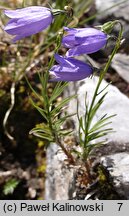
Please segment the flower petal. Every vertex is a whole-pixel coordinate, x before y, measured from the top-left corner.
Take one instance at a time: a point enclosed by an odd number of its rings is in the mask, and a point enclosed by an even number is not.
[[[91,28],[80,28],[74,29],[65,27],[64,30],[68,32],[68,35],[64,36],[62,40],[62,44],[66,47],[71,49],[66,54],[67,57],[70,57],[83,54],[88,54],[96,52],[100,49],[105,45],[106,45],[107,39],[107,35],[103,32],[97,29]]]
[[[103,39],[107,39],[107,35],[101,31],[98,30],[93,28],[85,28],[85,30],[83,29],[82,31],[78,31],[75,35],[75,39],[79,45],[79,43],[83,43],[87,42],[88,39],[89,43],[93,43],[91,42],[96,39],[97,41],[98,39],[98,41],[102,39],[103,41]]]
[[[50,9],[45,7],[35,6],[30,6],[32,7],[28,7],[14,10],[6,10],[4,11],[5,15],[9,17],[10,18],[19,18],[29,16],[29,15],[34,16],[36,12],[37,13],[41,13],[41,14],[47,11],[50,11]]]
[[[56,81],[74,81],[81,80],[91,75],[93,71],[93,68],[89,65],[81,61],[76,59],[63,57],[56,54],[56,60],[58,61],[59,65],[55,65],[49,70],[51,76],[52,74],[52,78],[49,80],[53,82]],[[70,66],[66,64],[65,65],[66,61],[71,64]],[[64,61],[64,65],[63,63]],[[72,64],[72,68],[71,66]]]
[[[89,42],[81,45],[75,46],[75,47],[68,50],[66,54],[67,57],[77,56],[83,54],[87,54],[94,53],[101,49],[106,43],[106,41],[104,38],[103,40],[97,41],[95,41],[90,44]]]
[[[68,48],[71,48],[78,44],[79,43],[76,43],[75,39],[75,35],[74,34],[71,34],[64,36],[62,40],[63,47],[64,46]]]
[[[15,36],[12,40],[13,44],[14,43],[19,40],[24,38],[26,36],[22,35],[19,35]]]
[[[4,29],[7,33],[12,35],[16,35],[16,37],[12,40],[15,41],[16,41],[20,39],[37,33],[43,30],[48,27],[51,23],[53,19],[53,16],[50,9],[43,7],[35,6],[31,6],[33,7],[29,7],[15,10],[5,10],[5,14],[9,17],[12,18],[7,24]]]
[[[86,72],[84,73],[74,73],[72,74],[68,72],[64,73],[57,73],[59,74],[55,73],[50,74],[52,73],[49,74],[51,75],[55,75],[55,77],[49,80],[52,81],[76,81],[84,79],[90,76],[91,74],[90,72],[90,74]]]
[[[57,62],[61,65],[72,68],[73,67],[74,69],[75,65],[71,63],[71,59],[70,58],[68,59],[57,54],[54,55],[54,56]]]
[[[71,68],[58,65],[54,65],[50,70],[50,72],[61,73],[66,73],[66,72],[70,73],[74,73],[78,72],[78,68],[77,67]]]
[[[4,30],[8,33],[14,35],[20,34],[25,35],[23,34],[28,35],[35,34],[40,31],[41,31],[49,26],[52,20],[52,18],[50,17],[43,17],[39,19],[39,17],[35,17],[35,19],[29,18],[31,19],[26,18],[22,19],[23,18],[19,19],[14,19],[10,20],[6,26],[5,26]]]
[[[77,30],[78,29],[74,28],[63,27],[64,30],[73,34],[77,32]]]
[[[20,35],[13,40],[14,41],[19,40],[16,38],[20,38],[20,39],[30,35],[35,34],[39,32],[48,27],[51,23],[53,18],[50,11],[46,11],[48,12],[41,15],[43,16],[36,14],[36,16],[34,18],[30,17],[21,18],[17,19],[11,19],[5,27],[4,30],[9,34],[16,35]]]
[[[76,59],[69,57],[65,57],[67,60],[68,58],[72,65],[73,65],[82,69],[80,70],[83,71],[84,70],[85,72],[86,67],[89,69],[92,67],[87,64],[77,59]]]

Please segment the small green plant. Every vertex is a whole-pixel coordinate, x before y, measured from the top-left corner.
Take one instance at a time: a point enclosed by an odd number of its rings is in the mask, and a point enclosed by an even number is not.
[[[13,178],[9,180],[5,183],[5,184],[3,188],[3,194],[5,195],[9,195],[14,193],[14,191],[18,185],[19,183],[19,181],[17,179]]]
[[[111,123],[110,119],[116,115],[108,115],[106,112],[99,120],[93,124],[92,124],[95,114],[102,104],[108,92],[108,91],[105,92],[106,88],[107,90],[108,84],[105,89],[100,90],[101,83],[104,78],[104,77],[110,66],[112,60],[114,56],[119,48],[121,44],[123,28],[120,22],[118,21],[113,21],[115,22],[110,22],[106,23],[102,26],[102,30],[108,32],[112,33],[111,32],[113,28],[116,24],[120,24],[120,28],[119,35],[117,39],[116,44],[104,68],[100,70],[100,74],[98,82],[94,92],[93,97],[90,104],[88,106],[87,99],[87,95],[86,93],[85,104],[86,109],[85,116],[81,117],[79,115],[79,111],[77,111],[77,115],[79,123],[79,136],[80,144],[83,149],[83,152],[81,156],[83,160],[87,160],[87,159],[94,147],[104,144],[104,140],[100,142],[96,142],[98,138],[103,137],[109,133],[114,129],[107,127],[109,128],[105,128],[105,126],[107,126]],[[95,144],[92,143],[92,141],[95,141]],[[84,135],[84,137],[82,137],[82,132]]]

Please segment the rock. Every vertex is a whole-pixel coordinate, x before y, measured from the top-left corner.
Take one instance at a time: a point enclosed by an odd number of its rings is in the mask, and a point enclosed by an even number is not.
[[[112,68],[116,70],[116,71],[125,81],[129,83],[129,55],[123,54],[121,54],[119,53],[115,55],[112,61],[112,65],[111,63]]]
[[[129,28],[128,23],[124,28],[123,36],[124,40],[121,46],[122,52],[124,49],[124,53],[129,54],[129,48],[128,44],[129,38]]]
[[[45,190],[46,188],[45,195],[45,199],[48,200],[67,200],[71,197],[73,192],[71,191],[73,190],[72,187],[74,177],[74,169],[67,166],[64,161],[66,158],[66,157],[63,152],[59,149],[57,145],[52,143],[48,148],[47,151],[47,166],[46,181]]]
[[[126,151],[129,151],[129,137],[128,133],[129,123],[129,99],[123,94],[114,86],[110,85],[105,91],[109,90],[104,102],[98,111],[95,116],[94,121],[95,123],[103,114],[107,113],[108,115],[117,114],[112,120],[111,126],[116,132],[112,134],[108,134],[106,137],[107,144],[105,144],[102,148],[98,148],[96,152],[96,158],[101,160],[101,163],[103,163],[111,156],[114,160],[114,165],[112,164],[113,169],[114,183],[115,187],[118,186],[119,192],[121,195],[125,194],[125,197],[128,198],[129,191],[125,192],[127,184],[126,179],[129,183],[129,176],[128,172],[129,168],[129,157]],[[75,190],[75,171],[77,169],[72,167],[68,169],[64,161],[66,159],[65,155],[61,152],[55,144],[52,144],[47,150],[47,170],[46,191],[46,195],[45,199],[60,200],[67,200],[71,198]],[[94,77],[91,79],[86,79],[82,81],[74,83],[71,82],[68,89],[65,93],[65,97],[71,95],[72,95],[76,92],[78,96],[79,106],[79,112],[82,117],[85,112],[85,102],[84,102],[86,91],[87,93],[87,97],[89,104],[93,96],[94,90],[98,81],[98,77]],[[77,108],[76,100],[72,100],[69,104],[67,111],[70,114],[76,112]],[[75,132],[77,136],[78,124],[77,117],[73,117],[75,125]],[[108,85],[106,81],[102,81],[101,89]],[[116,184],[116,177],[120,177],[121,176],[123,177],[119,178],[119,184]],[[107,164],[107,170],[111,167]],[[125,160],[123,159],[126,155]],[[119,166],[119,171],[117,170]],[[117,154],[118,156],[116,160]]]
[[[107,0],[109,1],[101,0],[96,0],[95,3],[96,3],[96,7],[101,16],[106,17],[104,16],[108,16],[112,15],[117,18],[122,18],[126,21],[128,22],[129,21],[129,17],[128,13],[129,9],[129,1],[115,0]],[[102,12],[104,11],[104,13],[102,13],[102,15],[101,14],[101,12]]]
[[[114,0],[110,0],[106,1],[102,0],[95,0],[96,7],[99,12],[100,10],[100,12],[105,10],[106,13],[113,13],[111,12],[117,9],[113,8],[108,11],[106,11],[106,10],[114,5],[119,2],[121,2],[121,0],[117,0],[117,2]]]
[[[128,44],[129,36],[129,27],[128,25],[129,21],[129,17],[128,13],[129,9],[129,1],[115,0],[110,0],[106,1],[102,0],[95,0],[96,8],[98,13],[96,18],[96,22],[95,25],[100,25],[106,22],[105,20],[110,21],[115,19],[120,21],[123,27],[123,38],[126,39],[122,42],[120,50],[121,49],[125,51],[123,52],[129,54],[129,48]],[[114,43],[114,41],[109,41],[106,49],[106,53],[104,53],[108,55],[110,54],[112,49],[113,49]],[[120,29],[120,26],[117,24],[114,28],[114,29],[117,33]]]
[[[97,121],[99,119],[105,114],[111,115],[116,114],[116,116],[112,118],[112,123],[108,127],[112,127],[115,132],[116,133],[111,133],[109,134],[105,137],[107,142],[113,142],[122,145],[120,144],[124,145],[124,143],[129,143],[129,130],[128,132],[129,124],[129,114],[128,116],[129,110],[129,99],[114,86],[110,84],[106,90],[104,92],[108,91],[108,93],[105,98],[104,102],[100,107],[95,116],[93,120],[93,123]],[[87,91],[87,97],[88,103],[90,103],[97,83],[98,81],[98,77],[94,77],[91,79],[89,78],[75,84],[70,83],[69,88],[67,95],[77,93],[78,97],[79,109],[80,116],[84,116],[86,108],[85,107],[85,95]],[[73,113],[77,111],[77,106],[76,99],[70,102],[68,108],[68,113]],[[100,88],[100,91],[107,86],[108,83],[105,81],[103,81]],[[73,117],[75,124],[76,130],[78,130],[78,121],[76,117],[75,116]],[[101,96],[99,95],[98,99]]]
[[[129,154],[126,152],[129,152],[129,134],[128,130],[129,126],[129,99],[114,86],[110,84],[105,91],[109,91],[105,98],[104,102],[99,109],[96,114],[92,122],[96,122],[99,119],[106,113],[109,115],[116,114],[118,115],[112,118],[112,124],[108,127],[112,127],[116,133],[109,133],[105,138],[108,143],[99,148],[95,151],[97,158],[99,158],[103,161],[107,161],[110,157],[114,159],[114,164],[112,170],[111,176],[114,176],[113,181],[114,186],[119,190],[116,191],[127,199],[129,199],[129,193],[126,191],[129,186],[128,181],[129,183],[129,176],[128,172],[129,168]],[[79,116],[84,116],[85,112],[85,105],[84,98],[87,91],[87,99],[89,104],[91,103],[91,99],[93,96],[94,91],[98,81],[98,77],[94,77],[91,79],[86,79],[83,81],[69,85],[69,89],[67,95],[72,94],[76,92],[78,96],[79,112]],[[76,111],[76,100],[71,101],[68,107],[68,114]],[[107,82],[103,80],[101,86],[100,90],[107,86]],[[78,129],[78,120],[74,117],[76,132]],[[110,166],[108,163],[107,166],[110,170]],[[119,182],[119,184],[116,184],[116,181]],[[101,156],[106,155],[105,158]],[[125,158],[124,160],[124,156],[126,156]],[[103,140],[98,140],[101,141]],[[118,169],[119,166],[119,171]]]
[[[117,153],[119,154],[115,154],[108,156],[102,157],[101,159],[101,163],[102,163],[104,167],[106,167],[109,172],[110,176],[113,178],[114,186],[117,192],[118,193],[126,199],[129,199],[129,154],[127,153]]]

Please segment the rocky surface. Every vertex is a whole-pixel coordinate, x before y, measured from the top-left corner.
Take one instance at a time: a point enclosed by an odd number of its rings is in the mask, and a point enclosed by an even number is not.
[[[105,98],[104,102],[97,112],[95,118],[92,120],[95,122],[99,119],[105,114],[111,115],[116,114],[116,116],[112,118],[112,122],[110,126],[114,129],[115,133],[110,133],[106,138],[107,142],[116,142],[119,144],[129,143],[129,137],[128,133],[129,123],[129,114],[128,116],[129,110],[129,99],[123,94],[114,86],[113,85],[109,85],[107,89],[106,88],[104,92],[108,91],[108,93],[106,97]],[[80,116],[84,116],[86,108],[85,107],[85,103],[84,98],[87,91],[87,97],[88,103],[90,103],[97,83],[98,81],[98,77],[94,77],[91,79],[86,79],[85,81],[79,82],[76,85],[74,84],[69,85],[69,93],[74,94],[77,90],[79,106],[79,110]],[[77,109],[76,104],[76,100],[69,102],[68,111],[70,113],[75,113]],[[107,86],[108,83],[105,81],[103,81],[101,87],[100,86],[100,91]],[[78,127],[78,123],[77,118],[74,117],[74,121],[76,126],[77,129]],[[99,98],[102,95],[99,95],[98,100]]]
[[[128,168],[129,164],[129,160],[123,159],[124,155],[128,156],[129,148],[129,138],[128,134],[129,122],[129,99],[123,94],[114,86],[110,85],[105,91],[109,90],[104,102],[96,114],[95,119],[94,117],[94,122],[98,120],[103,114],[107,113],[111,115],[114,114],[118,114],[112,120],[112,128],[117,132],[106,135],[107,144],[101,148],[96,150],[97,156],[101,158],[101,156],[105,155],[105,157],[101,159],[103,165],[105,160],[105,166],[110,169],[110,164],[111,160],[107,160],[111,157],[115,160],[112,164],[112,170],[113,170],[112,174],[115,180],[115,175],[117,175],[117,181],[119,181],[119,185],[117,188],[118,193],[123,196],[126,186],[125,177],[126,175],[126,181],[129,182]],[[50,177],[47,181],[47,188],[52,188],[49,192],[46,193],[46,197],[50,199],[56,198],[57,199],[69,199],[69,194],[70,182],[74,181],[74,173],[72,168],[70,172],[65,170],[63,159],[64,161],[63,153],[61,154],[57,152],[57,148],[53,147],[48,150],[48,176]],[[85,102],[84,104],[85,93],[87,92],[88,103],[90,103],[96,85],[99,77],[94,77],[91,79],[87,79],[83,81],[75,83],[70,84],[66,95],[77,93],[78,94],[79,108],[79,112],[82,117],[85,112]],[[76,101],[72,100],[68,107],[68,113],[72,113],[76,111]],[[77,132],[78,124],[77,118],[74,117],[75,129]],[[101,87],[102,90],[107,85],[107,81],[103,81]],[[125,199],[128,199],[128,193],[125,194]],[[54,194],[53,196],[52,189],[54,184]],[[114,180],[114,185],[116,188],[116,183]],[[125,185],[125,188],[123,190],[123,186],[120,185]],[[124,165],[125,169],[123,170]],[[55,152],[57,153],[55,156]],[[121,175],[123,176],[121,179]]]
[[[112,15],[116,18],[122,18],[127,21],[129,21],[128,10],[129,12],[129,1],[127,0],[124,1],[120,0],[107,0],[109,1],[101,0],[95,0],[97,10],[100,12],[101,15],[101,12],[105,12],[103,13],[102,14],[103,18],[104,16],[108,16]]]
[[[74,178],[74,169],[67,166],[64,161],[66,158],[66,157],[58,147],[57,145],[52,143],[47,150],[47,164],[46,183],[45,200],[68,200],[72,195],[72,191],[73,191],[72,187]]]
[[[129,83],[129,55],[119,53],[115,55],[113,60],[112,63],[112,69],[113,67],[116,71],[125,81]]]
[[[127,153],[117,153],[119,154],[115,154],[108,156],[102,157],[101,160],[102,164],[106,167],[110,174],[113,179],[114,185],[116,189],[117,192],[121,195],[129,199],[129,154]]]

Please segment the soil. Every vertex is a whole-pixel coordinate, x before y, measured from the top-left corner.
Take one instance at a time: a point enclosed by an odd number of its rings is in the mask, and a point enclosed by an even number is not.
[[[41,117],[36,110],[32,108],[31,104],[28,104],[28,96],[27,91],[30,92],[26,85],[24,80],[22,87],[25,90],[20,94],[16,93],[16,103],[14,108],[9,118],[7,126],[9,132],[14,138],[14,140],[10,140],[5,134],[2,123],[3,117],[9,104],[9,99],[5,102],[5,96],[1,97],[0,104],[1,109],[0,116],[0,129],[1,133],[0,138],[0,188],[1,192],[0,195],[0,199],[37,199],[42,198],[43,200],[44,194],[44,190],[45,164],[45,151],[43,146],[43,142],[42,142],[36,138],[29,134],[29,132],[37,123],[42,121]],[[4,189],[6,186],[13,179],[19,182],[13,193],[10,192],[5,196]],[[22,85],[17,85],[17,93]]]

